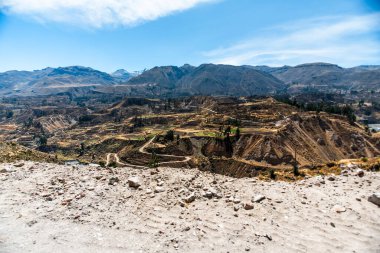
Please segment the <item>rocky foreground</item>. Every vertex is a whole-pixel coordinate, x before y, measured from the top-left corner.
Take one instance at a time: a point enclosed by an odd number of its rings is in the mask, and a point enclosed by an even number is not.
[[[191,169],[164,168],[144,170],[129,168],[117,168],[109,169],[80,165],[70,166],[42,163],[22,162],[0,165],[0,252],[12,253],[21,252],[208,252],[373,252],[380,252],[380,193],[380,174],[361,170],[349,164],[339,176],[315,177],[294,183],[280,182],[264,182],[251,178],[236,179]]]

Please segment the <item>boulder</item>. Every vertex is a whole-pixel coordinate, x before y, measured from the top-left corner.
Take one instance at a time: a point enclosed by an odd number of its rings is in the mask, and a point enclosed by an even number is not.
[[[115,185],[120,181],[118,177],[112,177],[109,179],[109,183],[107,184],[111,185]]]
[[[243,204],[243,208],[246,210],[252,210],[254,208],[253,204],[247,202]]]
[[[339,213],[345,212],[346,210],[346,208],[342,206],[338,205],[335,205],[332,209],[332,211]]]
[[[157,186],[154,191],[156,193],[160,193],[165,191],[165,188],[160,186]]]
[[[265,196],[261,195],[258,195],[252,198],[252,202],[257,203],[258,203],[265,199]]]
[[[139,188],[137,187],[141,186],[140,178],[136,176],[132,176],[134,177],[129,177],[128,179],[128,183],[129,187],[135,188]]]
[[[191,203],[191,202],[195,201],[196,197],[194,192],[192,193],[188,196],[184,198],[183,197],[183,201],[187,203]]]
[[[360,169],[359,168],[356,172],[356,175],[360,177],[363,177],[364,175],[364,170]]]
[[[372,194],[368,199],[368,201],[380,207],[380,192],[379,192]]]

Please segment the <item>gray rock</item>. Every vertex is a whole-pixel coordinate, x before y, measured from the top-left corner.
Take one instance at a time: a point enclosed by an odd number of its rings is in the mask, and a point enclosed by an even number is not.
[[[161,187],[162,186],[157,186],[154,191],[156,193],[160,193],[165,191],[165,188]]]
[[[356,175],[360,177],[363,177],[365,173],[364,174],[364,170],[360,169],[359,168],[356,172]]]
[[[9,167],[3,167],[5,168],[0,168],[0,173],[8,173],[14,171]]]
[[[338,213],[341,213],[346,211],[346,208],[342,206],[338,205],[335,205],[331,210]]]
[[[26,164],[22,163],[18,163],[18,164],[13,165],[16,167],[22,167]]]
[[[111,185],[115,185],[120,181],[118,177],[112,177],[109,179],[109,183],[107,184]]]
[[[128,179],[128,183],[129,187],[138,188],[140,185],[141,187],[140,178],[136,176],[132,176],[134,177],[129,177]]]
[[[258,195],[252,198],[252,202],[257,203],[258,203],[265,199],[265,196],[261,195]]]
[[[207,198],[212,198],[213,196],[212,192],[208,191],[207,191],[202,195]]]
[[[195,201],[196,197],[194,192],[192,193],[188,196],[184,198],[183,197],[183,201],[187,203],[191,203],[191,202]]]
[[[380,207],[380,192],[376,192],[378,193],[375,193],[368,198],[368,201]]]

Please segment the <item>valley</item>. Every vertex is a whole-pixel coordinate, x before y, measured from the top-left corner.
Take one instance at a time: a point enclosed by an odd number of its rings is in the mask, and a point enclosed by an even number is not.
[[[0,145],[0,252],[23,252],[180,252],[244,251],[277,252],[280,248],[290,252],[348,252],[376,252],[379,248],[379,207],[380,135],[377,126],[380,121],[379,92],[376,79],[377,67],[360,70],[344,69],[335,65],[315,64],[278,68],[203,64],[197,68],[189,65],[157,67],[135,75],[122,70],[109,74],[82,67],[69,67],[25,73],[15,81],[19,73],[11,72],[11,81],[0,84]],[[366,71],[365,80],[347,79],[351,72]],[[371,91],[365,88],[366,81],[371,81]]]
[[[63,96],[21,97],[3,100],[3,106],[12,111],[12,117],[4,117],[0,124],[0,137],[2,141],[15,143],[48,155],[52,159],[58,162],[76,161],[88,164],[94,163],[104,166],[124,166],[156,167],[160,165],[197,168],[235,177],[275,177],[286,180],[294,180],[300,176],[293,175],[293,167],[298,166],[305,173],[316,174],[334,171],[335,166],[326,166],[342,159],[371,158],[380,156],[380,135],[352,119],[353,111],[343,109],[348,105],[335,106],[342,109],[338,115],[319,111],[310,111],[275,98],[263,96],[249,97],[217,97],[199,96],[178,98],[158,99],[95,95],[84,98]]]

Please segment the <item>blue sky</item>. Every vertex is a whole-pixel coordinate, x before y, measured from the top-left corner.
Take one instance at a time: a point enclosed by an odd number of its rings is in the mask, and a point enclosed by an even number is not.
[[[132,71],[164,65],[182,65],[186,63],[197,65],[204,63],[218,63],[238,65],[261,65],[280,66],[322,61],[334,63],[347,67],[365,64],[380,64],[380,5],[378,0],[193,0],[0,0],[0,71],[15,69],[20,70],[29,70],[60,66],[81,65],[109,72],[122,68]]]

